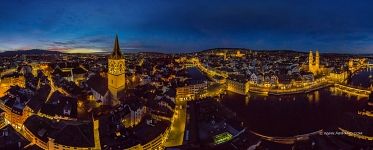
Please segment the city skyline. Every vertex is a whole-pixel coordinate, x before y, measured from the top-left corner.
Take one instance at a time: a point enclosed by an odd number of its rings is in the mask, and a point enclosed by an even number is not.
[[[74,53],[111,52],[112,38],[116,32],[121,39],[121,49],[128,52],[153,51],[167,53],[182,53],[193,52],[213,48],[247,48],[257,50],[263,49],[267,50],[286,49],[306,52],[312,49],[319,49],[321,53],[372,53],[372,32],[373,22],[368,19],[373,17],[368,2],[363,3],[328,1],[302,1],[296,2],[284,1],[278,2],[274,1],[268,2],[236,1],[228,4],[218,0],[213,3],[196,1],[184,1],[172,2],[160,1],[156,2],[142,1],[110,1],[106,3],[101,3],[97,1],[69,1],[65,2],[55,1],[4,1],[0,7],[0,19],[5,21],[0,22],[0,52],[11,50],[30,49],[43,49]]]

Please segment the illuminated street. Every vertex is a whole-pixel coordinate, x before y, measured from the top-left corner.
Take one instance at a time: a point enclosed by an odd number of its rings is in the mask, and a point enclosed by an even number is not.
[[[186,115],[186,104],[185,102],[181,102],[176,108],[174,118],[174,120],[171,127],[170,132],[168,136],[167,140],[164,145],[165,147],[169,147],[178,146],[183,144],[184,135],[185,131]]]
[[[0,97],[2,97],[6,94],[5,93],[9,88],[9,86],[7,86],[4,84],[0,84]]]

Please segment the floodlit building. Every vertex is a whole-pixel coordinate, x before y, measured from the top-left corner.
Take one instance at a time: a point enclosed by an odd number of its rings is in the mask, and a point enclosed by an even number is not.
[[[235,75],[237,76],[232,76],[228,77],[226,81],[227,85],[227,90],[233,92],[244,95],[249,91],[249,81],[243,76]]]
[[[320,60],[319,51],[317,50],[316,49],[315,60],[313,56],[312,50],[310,50],[309,55],[308,61],[309,59],[308,66],[309,72],[311,72],[315,75],[316,73],[317,75],[320,70]]]
[[[8,92],[8,94],[0,99],[0,107],[4,112],[5,110],[5,121],[10,124],[17,129],[21,128],[23,123],[31,113],[27,108],[26,110],[26,103],[31,95],[33,95],[33,93],[28,90],[24,89],[19,88],[21,87],[15,86],[17,87],[11,87]]]
[[[17,86],[24,87],[25,85],[25,78],[24,76],[17,73],[11,73],[13,74],[9,74],[1,76],[0,81],[0,85],[2,86],[1,88],[9,87],[8,88],[11,86]]]
[[[198,94],[206,91],[207,89],[208,84],[207,81],[185,81],[187,82],[185,86],[177,87],[176,90],[176,99],[179,100],[190,100],[195,98]]]
[[[257,84],[258,82],[258,76],[253,73],[254,74],[251,74],[250,78],[250,82],[254,83],[252,84]]]

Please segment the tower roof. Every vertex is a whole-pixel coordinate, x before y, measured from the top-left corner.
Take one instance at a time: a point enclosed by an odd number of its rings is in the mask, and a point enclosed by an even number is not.
[[[118,35],[116,35],[114,45],[112,55],[111,53],[110,58],[115,59],[120,59],[124,58],[122,54],[121,53],[119,44]]]

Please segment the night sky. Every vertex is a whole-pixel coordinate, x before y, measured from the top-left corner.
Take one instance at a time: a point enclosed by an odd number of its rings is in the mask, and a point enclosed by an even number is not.
[[[356,53],[373,53],[373,1],[369,0],[364,1],[342,0],[247,0],[237,1],[231,0],[227,1],[209,0],[124,0],[118,1],[102,0],[0,0],[0,51],[37,48],[42,49],[57,50],[67,52],[80,52],[111,51],[115,34],[118,33],[122,50],[129,52],[148,51],[171,52],[189,52],[218,47],[235,47],[255,49],[291,49],[305,51],[316,48],[323,52]]]

